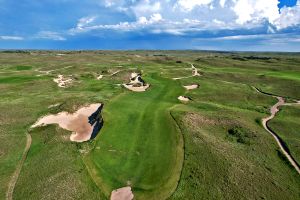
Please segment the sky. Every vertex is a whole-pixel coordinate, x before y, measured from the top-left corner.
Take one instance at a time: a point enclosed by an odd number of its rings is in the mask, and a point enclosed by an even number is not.
[[[159,0],[46,0],[0,0],[0,49],[60,49],[64,50],[95,49],[128,50],[143,49],[158,50],[156,49],[181,49],[230,51],[281,51],[300,52],[300,0]]]

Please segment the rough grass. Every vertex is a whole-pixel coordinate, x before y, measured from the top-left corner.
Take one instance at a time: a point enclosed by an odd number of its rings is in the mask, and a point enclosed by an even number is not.
[[[55,51],[35,51],[30,53],[18,52],[0,52],[0,199],[4,199],[8,182],[22,154],[26,139],[25,132],[41,116],[62,111],[73,112],[81,106],[97,102],[104,102],[104,127],[95,141],[77,145],[64,140],[71,134],[53,126],[32,130],[33,144],[21,173],[14,195],[15,199],[106,199],[112,189],[126,185],[132,185],[135,196],[139,199],[164,199],[172,194],[171,199],[299,199],[299,177],[282,156],[274,140],[261,126],[260,119],[268,115],[270,106],[275,103],[277,99],[256,93],[251,86],[255,86],[266,92],[288,97],[292,99],[300,99],[299,86],[300,54],[265,54],[204,52],[194,51],[97,51],[63,52],[65,56],[57,56]],[[299,113],[297,107],[284,107],[282,111],[270,122],[270,126],[283,138],[295,158],[299,159],[298,143]],[[133,68],[143,72],[145,80],[151,84],[151,88],[146,93],[133,93],[115,85],[125,82]],[[59,74],[73,75],[75,82],[70,88],[58,88],[52,79]],[[171,78],[191,75],[190,63],[193,63],[204,76],[173,81]],[[182,164],[180,155],[183,149],[179,137],[182,132],[184,137],[184,160],[179,185],[177,184]],[[180,95],[190,96],[193,100],[186,104],[180,104],[176,99]],[[108,75],[119,68],[123,72],[112,77],[106,76],[100,80],[95,80],[98,74]],[[200,89],[186,91],[179,85],[200,84]],[[48,74],[42,74],[39,70],[55,70]],[[48,109],[48,105],[61,104],[56,108]]]

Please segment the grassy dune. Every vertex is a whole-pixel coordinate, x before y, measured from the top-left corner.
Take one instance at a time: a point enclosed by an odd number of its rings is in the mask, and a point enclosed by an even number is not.
[[[116,52],[112,51],[64,52],[65,56],[57,56],[55,51],[35,51],[29,52],[10,53],[0,52],[0,199],[4,199],[9,181],[22,154],[26,140],[25,133],[38,118],[49,113],[54,114],[63,111],[73,112],[83,105],[99,102],[104,102],[104,126],[95,140],[79,144],[68,142],[69,133],[55,126],[50,126],[31,130],[32,144],[15,189],[13,197],[17,199],[108,199],[111,190],[128,185],[132,186],[135,196],[139,199],[226,199],[300,199],[300,177],[283,156],[271,135],[263,129],[260,120],[269,114],[269,108],[276,102],[275,98],[257,93],[251,86],[257,87],[266,92],[286,97],[290,100],[300,98],[299,88],[300,54],[252,53],[232,53],[188,51],[132,51]],[[270,125],[286,143],[292,155],[299,161],[298,135],[299,125],[299,108],[295,106],[284,106],[275,118],[270,121]],[[134,71],[141,71],[146,81],[152,85],[145,93],[133,93],[117,85],[128,81],[129,74]],[[74,82],[72,86],[67,88],[58,88],[53,79],[59,74],[72,75]],[[172,81],[173,77],[191,76],[191,62],[203,76]],[[185,91],[181,85],[200,84],[200,89]],[[185,104],[177,100],[178,95],[187,95],[193,100]],[[95,78],[100,74],[106,75],[100,81]],[[114,76],[109,75],[118,70],[123,70]],[[51,108],[48,106],[59,103],[59,106]],[[48,75],[40,71],[51,71]]]

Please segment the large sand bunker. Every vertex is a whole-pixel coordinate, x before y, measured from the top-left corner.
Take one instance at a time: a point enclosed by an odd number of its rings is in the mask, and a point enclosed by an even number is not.
[[[189,85],[183,86],[183,87],[188,90],[191,90],[199,88],[199,84],[191,84],[193,85]]]
[[[69,86],[73,81],[73,79],[71,78],[66,78],[62,75],[58,75],[58,77],[53,79],[53,81],[57,83],[58,85],[58,87],[60,87],[64,88]]]
[[[142,92],[146,91],[149,87],[150,85],[145,83],[145,81],[141,78],[141,74],[137,73],[133,73],[131,74],[130,83],[126,84],[123,84],[124,87],[132,91],[137,92]]]
[[[110,200],[131,200],[135,197],[134,196],[131,190],[131,187],[127,186],[127,187],[120,188],[112,191]]]
[[[43,126],[51,124],[58,124],[62,128],[73,132],[70,137],[70,141],[81,142],[87,141],[94,138],[100,130],[103,124],[103,120],[101,114],[102,109],[104,104],[92,104],[88,106],[80,108],[79,110],[72,114],[65,112],[61,112],[57,114],[53,115],[48,115],[39,119],[35,124],[30,127],[34,128],[39,126]]]

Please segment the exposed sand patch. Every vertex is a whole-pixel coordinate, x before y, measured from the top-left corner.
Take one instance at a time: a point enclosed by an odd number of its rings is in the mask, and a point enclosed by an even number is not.
[[[127,186],[127,187],[120,188],[112,191],[110,200],[131,200],[135,197],[134,196],[131,190],[131,187]]]
[[[102,104],[92,104],[88,106],[80,108],[79,110],[72,114],[65,112],[61,112],[55,115],[48,115],[41,118],[33,125],[30,127],[33,128],[40,126],[43,126],[51,124],[57,124],[62,128],[73,132],[70,137],[70,141],[81,142],[88,141],[91,137],[97,123],[97,120],[102,120],[102,118],[97,119],[92,121],[92,120],[88,118],[90,117],[96,112],[100,109],[103,109],[102,108]],[[100,110],[100,111],[98,114],[102,111]]]
[[[189,97],[184,96],[180,96],[179,95],[178,100],[185,102],[187,102],[191,100]]]
[[[97,80],[99,80],[103,78],[103,75],[99,75],[97,78]]]
[[[195,68],[193,64],[191,64],[192,68],[193,77],[194,76],[201,76],[198,72],[197,68]]]
[[[56,107],[60,105],[60,103],[56,103],[58,104],[54,104],[47,107],[50,108]]]
[[[190,85],[184,86],[185,89],[190,90],[196,89],[200,87],[199,86],[198,84],[194,84]]]
[[[132,91],[137,92],[143,92],[147,90],[150,86],[150,84],[146,84],[144,80],[141,78],[141,74],[133,72],[134,73],[131,73],[130,83],[126,84],[123,84],[124,87]]]
[[[58,87],[60,87],[64,88],[69,86],[73,81],[73,79],[71,78],[66,78],[62,75],[58,75],[58,77],[53,79],[53,81],[57,83],[58,85]]]

